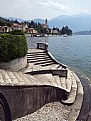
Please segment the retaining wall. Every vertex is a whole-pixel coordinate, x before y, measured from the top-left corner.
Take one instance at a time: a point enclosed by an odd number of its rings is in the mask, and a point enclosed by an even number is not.
[[[24,115],[32,113],[37,110],[45,104],[51,102],[56,101],[60,101],[62,99],[66,99],[67,97],[67,92],[65,92],[65,91],[58,88],[53,87],[49,86],[35,86],[25,87],[15,86],[17,87],[9,86],[11,87],[7,86],[3,86],[2,88],[1,86],[1,90],[9,105],[10,111],[11,111],[11,115],[12,119],[15,119],[19,117],[26,116]]]
[[[13,71],[18,71],[22,69],[27,66],[27,56],[23,56],[25,57],[18,58],[10,61],[6,63],[2,62],[1,64],[0,62],[0,69],[3,69]]]

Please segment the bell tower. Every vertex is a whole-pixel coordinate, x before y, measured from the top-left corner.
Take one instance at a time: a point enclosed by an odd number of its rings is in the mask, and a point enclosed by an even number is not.
[[[45,21],[46,26],[48,23],[47,18]]]

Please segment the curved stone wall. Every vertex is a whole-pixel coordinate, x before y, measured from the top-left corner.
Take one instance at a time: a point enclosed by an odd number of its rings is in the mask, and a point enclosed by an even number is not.
[[[2,92],[4,95],[7,101],[10,108],[10,112],[11,112],[12,119],[15,119],[26,115],[34,112],[47,103],[55,101],[61,101],[59,100],[67,98],[66,96],[66,92],[64,90],[57,88],[49,86],[31,86],[27,87],[19,86],[14,87],[10,86],[2,86],[1,88]]]
[[[10,109],[6,99],[2,93],[0,91],[0,121],[12,121],[11,116]]]
[[[0,69],[3,69],[13,71],[18,71],[22,69],[27,66],[27,54],[26,56],[12,60],[6,63],[2,62],[1,64],[0,62]]]

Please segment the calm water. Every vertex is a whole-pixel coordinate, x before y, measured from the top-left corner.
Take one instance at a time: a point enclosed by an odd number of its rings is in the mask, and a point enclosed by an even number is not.
[[[40,38],[42,37],[34,38],[29,39],[31,38],[29,37],[27,37],[29,48],[33,48],[36,47],[36,43],[39,42],[44,42],[48,43],[48,48],[49,50],[58,61],[64,64],[65,64],[74,70],[81,73],[82,75],[86,75],[87,76],[91,79],[91,36],[86,35],[86,36],[84,35],[82,36],[77,36],[61,37],[48,37]]]

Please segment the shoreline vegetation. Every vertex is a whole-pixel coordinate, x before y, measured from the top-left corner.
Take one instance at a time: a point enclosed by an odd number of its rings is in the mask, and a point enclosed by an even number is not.
[[[44,23],[35,22],[33,21],[29,22],[27,21],[21,22],[21,23],[16,20],[15,21],[11,20],[11,22],[8,18],[8,20],[4,18],[0,17],[0,31],[1,35],[3,33],[8,33],[14,30],[18,30],[22,31],[26,34],[31,34],[31,36],[49,36],[53,35],[54,36],[59,36],[57,35],[61,36],[62,35],[66,37],[67,36],[72,35],[72,30],[70,29],[69,28],[67,25],[62,27],[61,29],[57,27],[54,27],[54,26],[51,28],[49,27],[47,19],[46,18]]]

